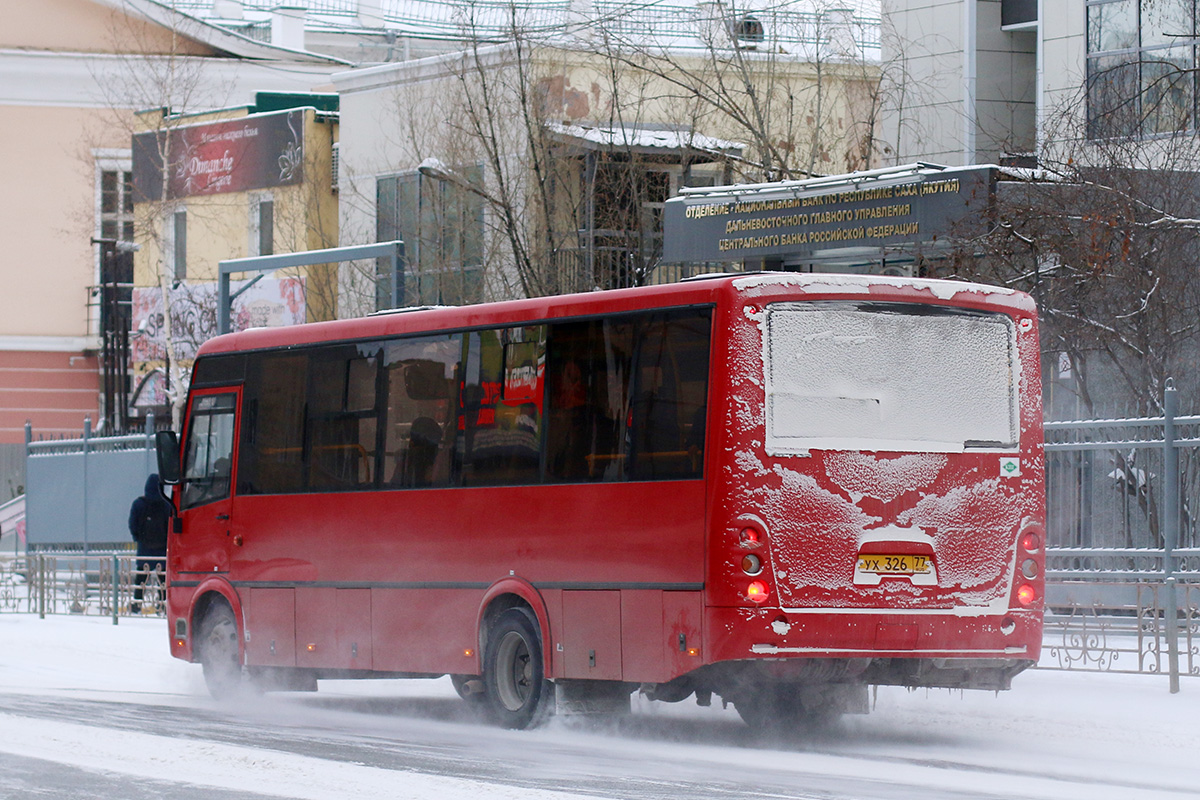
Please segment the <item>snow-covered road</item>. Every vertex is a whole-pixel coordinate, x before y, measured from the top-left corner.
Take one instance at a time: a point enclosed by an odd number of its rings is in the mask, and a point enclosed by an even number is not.
[[[994,694],[880,689],[872,715],[847,718],[824,734],[781,744],[757,740],[731,709],[636,702],[633,716],[599,727],[561,718],[534,732],[507,732],[476,723],[447,681],[322,682],[318,694],[270,695],[250,705],[226,706],[207,698],[198,667],[173,660],[166,653],[166,627],[162,620],[83,618],[0,615],[0,798],[177,798],[438,798],[442,800],[493,798],[689,798],[1081,798],[1086,800],[1200,797],[1200,681],[1185,680],[1182,694],[1168,695],[1165,678],[1037,671],[1017,677],[1013,692]]]

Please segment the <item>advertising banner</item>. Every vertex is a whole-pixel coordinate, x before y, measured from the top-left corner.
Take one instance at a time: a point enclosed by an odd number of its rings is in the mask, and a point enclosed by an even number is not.
[[[304,111],[291,111],[175,128],[169,131],[154,131],[136,134],[133,138],[133,174],[135,198],[140,202],[162,200],[163,162],[165,157],[169,167],[167,199],[235,192],[295,184],[302,180]]]
[[[140,387],[133,401],[134,406],[150,407],[163,405],[166,401],[159,379],[154,376],[166,362],[167,345],[161,288],[155,287],[134,287],[132,297],[133,309],[130,340],[130,360],[136,386]],[[270,327],[300,324],[306,321],[305,281],[299,276],[260,280],[234,299],[230,317],[233,330],[238,331],[253,327]],[[218,288],[215,282],[184,283],[171,290],[172,328],[176,358],[185,363],[193,360],[200,344],[217,335]],[[236,293],[248,281],[233,281],[230,293]]]

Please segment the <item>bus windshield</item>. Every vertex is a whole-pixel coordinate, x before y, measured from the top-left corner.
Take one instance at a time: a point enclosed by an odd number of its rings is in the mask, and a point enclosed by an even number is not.
[[[1010,319],[1002,314],[973,312],[949,308],[889,303],[771,303],[766,311],[767,449],[773,455],[804,454],[809,448],[936,452],[959,452],[971,447],[1015,448],[1018,438],[1015,333]]]

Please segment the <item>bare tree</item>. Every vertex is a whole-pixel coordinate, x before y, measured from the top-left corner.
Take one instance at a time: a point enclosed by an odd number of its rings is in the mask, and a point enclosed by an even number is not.
[[[600,25],[605,31],[604,56],[650,73],[696,106],[695,114],[683,117],[703,122],[714,135],[747,143],[748,150],[737,171],[751,180],[780,180],[873,167],[883,86],[872,40],[876,26],[832,2],[816,2],[797,12],[788,3],[747,12],[723,3],[701,4],[690,19],[678,20],[669,36],[646,36],[638,31],[637,19],[617,11]]]
[[[622,5],[578,9],[565,25],[529,18],[529,8],[483,3],[462,6],[463,51],[413,65],[396,80],[392,101],[395,137],[388,145],[398,166],[422,164],[421,174],[455,185],[459,196],[447,198],[446,219],[471,196],[482,211],[486,242],[482,257],[489,285],[483,296],[502,297],[638,284],[651,279],[661,251],[661,204],[682,185],[793,177],[873,166],[877,157],[879,108],[883,89],[876,62],[863,48],[862,22],[840,12],[794,15],[784,9],[766,34],[761,19],[714,5],[697,15],[689,8],[676,9],[663,35],[652,38],[637,34],[637,9]],[[410,220],[405,238],[411,270],[466,274],[461,253],[438,239],[451,235],[440,222],[418,225]],[[422,183],[415,202],[423,215],[437,216],[439,207]],[[372,190],[364,176],[355,176],[361,193]],[[343,199],[370,208],[375,198]],[[344,283],[353,283],[354,271],[344,271]]]
[[[132,140],[134,169],[134,231],[139,250],[135,258],[136,283],[156,287],[154,352],[142,362],[159,362],[174,426],[180,425],[195,347],[216,333],[216,262],[261,246],[244,232],[257,230],[250,214],[261,200],[271,199],[274,250],[280,252],[316,249],[336,245],[337,200],[319,176],[329,173],[330,148],[307,147],[321,125],[308,125],[313,113],[293,109],[277,124],[260,123],[269,131],[280,130],[282,153],[269,155],[272,168],[279,167],[278,183],[260,180],[252,185],[273,190],[232,190],[234,176],[253,169],[256,163],[243,163],[241,153],[254,153],[233,144],[218,160],[203,153],[207,147],[223,148],[231,140],[190,127],[200,124],[235,125],[245,110],[229,108],[231,99],[254,65],[205,44],[206,24],[158,4],[144,17],[141,4],[130,2],[115,14],[111,34],[115,56],[103,56],[107,78],[98,81],[112,115],[111,127]],[[337,296],[336,269],[326,266],[307,269],[301,299],[289,291],[302,283],[289,280],[282,288],[289,304],[305,306],[310,318],[325,319],[336,317]],[[204,176],[221,173],[227,182],[210,184]],[[175,239],[187,230],[199,232],[191,242]],[[260,141],[248,136],[236,142]],[[144,336],[135,348],[150,341]]]
[[[1194,279],[1200,259],[1200,150],[1193,135],[1182,131],[1147,140],[1131,137],[1092,138],[1097,120],[1082,120],[1076,109],[1085,106],[1080,99],[1053,117],[1053,130],[1036,171],[1012,173],[1000,184],[993,228],[981,239],[964,242],[952,268],[959,276],[983,279],[1030,291],[1040,303],[1043,348],[1050,364],[1069,366],[1081,408],[1091,415],[1118,398],[1147,410],[1159,408],[1166,379],[1172,375],[1185,390],[1197,388],[1194,364],[1200,342],[1200,284]]]

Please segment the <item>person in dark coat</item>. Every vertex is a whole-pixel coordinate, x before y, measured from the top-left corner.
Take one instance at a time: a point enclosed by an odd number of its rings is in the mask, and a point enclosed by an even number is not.
[[[150,474],[147,478],[143,495],[134,500],[130,510],[129,523],[130,532],[137,545],[137,554],[134,597],[130,608],[133,613],[140,613],[144,585],[152,571],[160,574],[165,568],[168,527],[172,512],[172,506],[161,494],[158,474]]]

